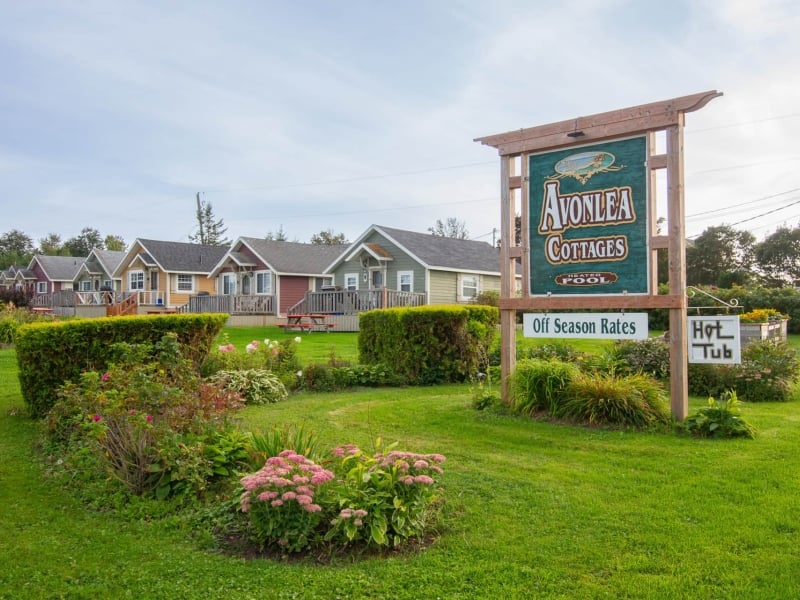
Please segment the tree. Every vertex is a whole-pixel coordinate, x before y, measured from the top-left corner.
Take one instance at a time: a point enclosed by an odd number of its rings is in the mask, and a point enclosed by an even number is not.
[[[466,228],[465,222],[459,220],[453,217],[449,217],[444,223],[438,218],[434,226],[427,229],[434,236],[446,237],[465,240],[465,239],[469,239],[469,234]]]
[[[121,236],[115,235],[106,235],[104,241],[105,249],[111,251],[126,251],[127,246],[124,240]]]
[[[64,243],[64,247],[67,251],[67,256],[84,257],[88,256],[92,249],[96,248],[101,249],[105,249],[103,238],[97,229],[89,227],[84,227],[79,235],[69,239]]]
[[[223,219],[216,219],[210,202],[201,201],[199,191],[196,196],[196,216],[198,227],[196,235],[189,236],[190,241],[201,244],[216,246],[225,246],[231,243],[224,235],[228,228],[224,226]]]
[[[284,230],[282,224],[276,233],[269,231],[265,236],[265,240],[274,241],[288,241],[288,238]]]
[[[736,230],[727,225],[709,227],[687,247],[686,256],[687,283],[691,285],[718,285],[722,282],[734,281],[743,286],[751,276],[753,271],[755,237],[749,232]]]
[[[70,255],[64,246],[64,245],[59,234],[53,233],[49,233],[46,237],[39,240],[39,249],[38,253],[49,256],[59,256]]]
[[[755,260],[767,283],[771,285],[780,285],[791,284],[800,279],[800,228],[796,227],[791,229],[784,226],[779,228],[755,246]]]
[[[332,246],[335,245],[345,245],[349,243],[346,237],[343,233],[335,234],[332,229],[322,230],[317,234],[312,235],[310,242],[311,244]]]
[[[27,265],[30,261],[34,253],[34,248],[32,239],[21,231],[13,229],[0,235],[0,269],[4,269],[12,265]]]

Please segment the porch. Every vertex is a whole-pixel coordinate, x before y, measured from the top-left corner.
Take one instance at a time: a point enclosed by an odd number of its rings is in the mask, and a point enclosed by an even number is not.
[[[336,315],[353,315],[373,309],[401,307],[421,306],[427,304],[427,294],[423,293],[390,290],[386,288],[365,290],[338,290],[314,292],[307,292],[303,300],[288,309],[288,314],[303,313],[320,313]]]

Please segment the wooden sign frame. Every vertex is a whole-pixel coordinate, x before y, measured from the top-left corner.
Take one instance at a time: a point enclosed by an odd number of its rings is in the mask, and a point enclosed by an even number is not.
[[[499,300],[501,335],[501,392],[503,401],[509,402],[509,378],[514,371],[516,359],[516,313],[520,310],[603,309],[669,309],[670,381],[671,411],[676,420],[684,420],[688,412],[688,363],[685,218],[684,195],[683,136],[686,113],[698,110],[723,93],[713,90],[672,99],[479,138],[474,141],[496,148],[500,156],[501,196],[501,291]],[[651,290],[647,295],[569,296],[530,296],[530,239],[528,207],[528,157],[532,153],[561,149],[642,134],[648,135],[649,152],[647,163],[650,180],[648,204]],[[667,233],[663,236],[656,231],[656,172],[666,169],[667,191]],[[668,248],[669,264],[669,293],[658,296],[656,258],[658,249]],[[521,195],[521,240],[515,241],[516,197],[517,189]],[[656,135],[665,131],[666,153],[656,155]],[[517,263],[522,264],[522,297],[516,297]]]

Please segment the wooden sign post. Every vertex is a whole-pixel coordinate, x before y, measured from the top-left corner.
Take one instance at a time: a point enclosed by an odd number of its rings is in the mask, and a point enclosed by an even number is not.
[[[683,149],[684,114],[700,109],[722,93],[709,91],[688,96],[475,139],[498,150],[501,161],[501,292],[500,297],[502,398],[509,402],[509,380],[516,362],[516,312],[522,310],[669,308],[671,410],[674,417],[682,421],[688,413],[687,339]],[[659,234],[656,223],[656,172],[666,169],[667,235]],[[669,293],[658,295],[656,251],[669,249]],[[656,153],[656,139],[661,131],[665,137],[666,152]],[[518,263],[523,269],[522,288],[518,297],[515,283]],[[520,239],[515,239],[517,215],[521,218]]]

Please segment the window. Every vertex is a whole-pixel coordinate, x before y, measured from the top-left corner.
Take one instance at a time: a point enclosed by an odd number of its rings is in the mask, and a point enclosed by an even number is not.
[[[112,290],[113,288],[113,282],[110,280],[103,280],[102,287],[104,289],[108,290]]]
[[[236,294],[236,279],[234,273],[225,273],[221,275],[221,279],[222,295],[232,295]]]
[[[478,276],[474,275],[462,275],[461,280],[461,295],[462,299],[471,299],[476,297],[478,293]]]
[[[181,274],[177,274],[177,290],[184,292],[192,292],[194,288],[194,277],[191,275]]]
[[[84,292],[88,292],[92,291],[92,286],[91,288],[92,282],[89,280],[84,280],[80,282],[80,291]]]
[[[345,273],[344,278],[345,286],[344,284],[345,289],[350,290],[358,290],[358,273]]]
[[[47,293],[47,282],[45,281],[40,281],[36,283],[38,284],[36,289],[37,293],[42,294]],[[21,284],[17,284],[18,287],[21,287]]]
[[[260,271],[255,273],[256,281],[256,294],[261,294],[265,295],[272,294],[272,276],[271,271]]]
[[[144,283],[145,279],[143,271],[130,271],[129,274],[129,290],[144,290]]]
[[[402,291],[409,292],[413,291],[413,271],[400,271],[397,275],[397,287],[398,291]]]

